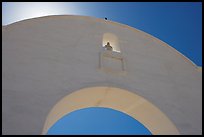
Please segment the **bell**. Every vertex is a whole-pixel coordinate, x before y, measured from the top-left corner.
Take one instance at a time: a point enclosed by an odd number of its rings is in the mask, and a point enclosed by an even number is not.
[[[109,42],[108,41],[106,46],[105,44],[105,49],[108,50],[112,51],[113,47],[112,49],[112,45],[111,47]]]

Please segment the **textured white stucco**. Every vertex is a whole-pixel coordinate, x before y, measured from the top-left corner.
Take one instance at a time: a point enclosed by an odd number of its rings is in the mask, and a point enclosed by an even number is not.
[[[88,87],[97,86],[109,86],[125,89],[143,97],[159,108],[176,126],[181,134],[202,134],[202,72],[187,59],[163,42],[145,33],[127,26],[109,21],[90,17],[76,16],[49,16],[22,21],[6,26],[2,28],[2,134],[41,134],[45,120],[49,112],[56,103],[65,96],[77,90]],[[107,71],[101,67],[101,61],[100,56],[103,51],[102,46],[103,36],[106,32],[116,35],[125,66],[125,70],[114,73],[115,66],[108,66],[114,71]]]

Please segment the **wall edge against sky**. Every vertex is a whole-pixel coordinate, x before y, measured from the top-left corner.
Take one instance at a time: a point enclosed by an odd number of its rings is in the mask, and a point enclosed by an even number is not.
[[[154,41],[161,43],[162,43],[162,45],[169,47],[171,50],[176,51],[177,54],[181,56],[185,60],[191,64],[197,69],[195,70],[198,70],[200,66],[202,68],[202,66],[201,66],[196,65],[193,61],[183,54],[177,50],[176,49],[165,42],[156,37],[145,32],[136,28],[129,26],[128,25],[113,21],[109,20],[105,20],[101,18],[97,18],[92,16],[78,15],[71,15],[63,14],[61,15],[50,15],[38,17],[31,18],[25,19],[5,25],[2,25],[2,32],[4,28],[4,32],[6,28],[7,27],[12,26],[25,21],[29,21],[35,19],[47,18],[54,17],[75,17],[88,19],[88,18],[102,22],[107,22],[111,24],[118,25],[137,32],[140,32]]]

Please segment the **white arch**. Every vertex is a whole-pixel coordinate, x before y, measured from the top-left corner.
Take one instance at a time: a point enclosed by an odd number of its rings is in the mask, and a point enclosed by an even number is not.
[[[43,133],[41,134],[46,134],[50,127],[54,124],[61,118],[67,114],[73,111],[84,108],[91,107],[102,107],[111,108],[122,112],[127,114],[134,118],[140,122],[147,128],[148,128],[153,135],[162,134],[179,134],[178,130],[176,128],[173,123],[169,120],[165,114],[163,113],[156,107],[148,101],[143,98],[142,97],[135,94],[126,90],[117,88],[109,87],[92,87],[88,88],[85,88],[72,93],[72,94],[66,96],[57,103],[50,112],[48,116],[44,126]]]

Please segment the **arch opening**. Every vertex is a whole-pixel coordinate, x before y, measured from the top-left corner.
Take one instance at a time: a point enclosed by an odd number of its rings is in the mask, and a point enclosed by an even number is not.
[[[122,112],[113,109],[100,107],[88,107],[90,108],[85,108],[74,111],[64,116],[60,119],[49,129],[47,134],[50,135],[80,135],[131,135],[151,135],[151,132],[142,124],[141,123],[130,116]]]
[[[47,134],[49,129],[59,120],[68,114],[77,110],[92,107],[97,107],[108,108],[116,110],[128,115],[136,120],[146,127],[153,135],[162,134],[179,134],[179,133],[177,129],[173,123],[168,119],[168,117],[155,106],[144,98],[133,93],[123,89],[111,87],[89,87],[91,88],[87,88],[81,89],[70,94],[66,96],[57,103],[50,112],[46,120],[42,134]]]

